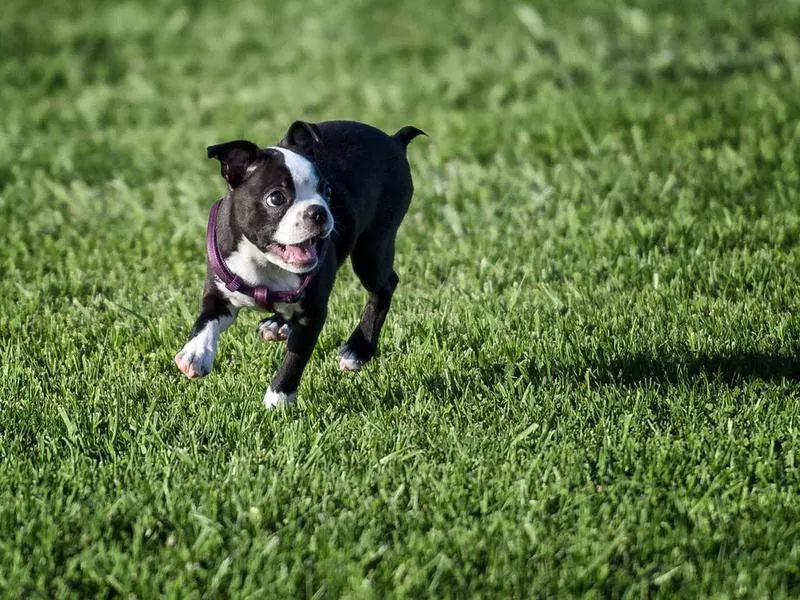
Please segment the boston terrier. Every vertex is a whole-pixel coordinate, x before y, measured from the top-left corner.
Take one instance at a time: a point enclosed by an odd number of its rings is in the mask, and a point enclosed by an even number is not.
[[[296,121],[277,146],[261,148],[251,141],[239,140],[208,147],[208,157],[218,159],[229,190],[212,208],[207,229],[207,270],[200,311],[189,335],[189,340],[175,357],[176,366],[189,378],[203,377],[211,371],[219,335],[232,324],[241,308],[256,308],[275,314],[259,322],[259,334],[266,341],[288,341],[285,355],[263,398],[267,408],[293,404],[302,374],[327,316],[328,301],[338,269],[349,255],[354,271],[369,294],[361,320],[339,352],[340,369],[355,372],[376,354],[379,335],[399,279],[393,268],[396,234],[412,199],[413,185],[406,153],[407,144],[424,131],[407,125],[391,136],[369,125],[348,121],[312,123]]]

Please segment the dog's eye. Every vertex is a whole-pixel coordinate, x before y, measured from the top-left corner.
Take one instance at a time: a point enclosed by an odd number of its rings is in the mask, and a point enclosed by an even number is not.
[[[282,205],[286,202],[286,197],[281,191],[277,191],[277,190],[272,192],[267,196],[266,201],[268,205],[275,207]]]
[[[329,201],[331,197],[331,187],[326,183],[324,183],[322,187],[321,194],[324,199]]]

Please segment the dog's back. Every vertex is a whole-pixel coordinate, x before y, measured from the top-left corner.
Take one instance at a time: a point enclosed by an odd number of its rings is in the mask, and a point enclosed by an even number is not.
[[[407,211],[413,192],[413,184],[406,154],[407,143],[425,132],[407,125],[391,136],[373,126],[353,121],[329,121],[316,124],[322,142],[319,153],[314,158],[321,173],[339,194],[348,194],[346,201],[334,194],[331,205],[340,239],[336,252],[342,260],[360,238],[373,232],[392,238]]]

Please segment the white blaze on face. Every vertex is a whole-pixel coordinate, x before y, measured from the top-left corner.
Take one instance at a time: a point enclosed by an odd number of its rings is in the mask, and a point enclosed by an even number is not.
[[[312,236],[319,235],[319,231],[310,229],[303,215],[309,207],[315,205],[323,207],[328,214],[328,222],[331,230],[333,219],[326,203],[319,193],[319,176],[313,163],[304,157],[290,150],[278,147],[272,148],[282,153],[287,168],[292,178],[295,191],[295,199],[280,221],[274,235],[274,241],[280,244],[287,245],[299,244]],[[323,232],[326,236],[330,230]]]

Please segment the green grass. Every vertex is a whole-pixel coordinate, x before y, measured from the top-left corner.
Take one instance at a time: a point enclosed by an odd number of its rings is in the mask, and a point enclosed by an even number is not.
[[[6,597],[130,596],[213,597],[717,596],[776,597],[800,594],[800,473],[798,469],[800,198],[800,4],[791,0],[663,0],[514,3],[443,0],[262,2],[101,2],[9,0],[0,21],[0,588]],[[267,412],[260,399],[283,350],[256,340],[257,313],[248,313],[223,337],[214,372],[201,382],[184,380],[172,363],[195,314],[203,275],[204,228],[209,206],[225,189],[205,145],[239,137],[272,144],[294,119],[356,118],[392,130],[410,123],[430,132],[409,149],[417,192],[399,238],[397,269],[402,279],[377,360],[356,376],[337,372],[336,349],[355,324],[365,298],[348,265],[340,274],[327,323],[292,412]]]

